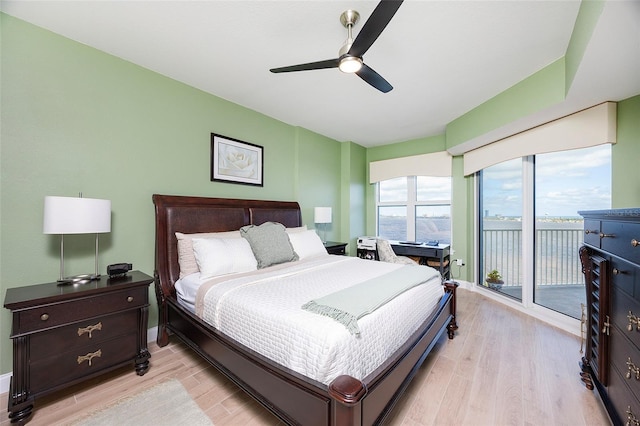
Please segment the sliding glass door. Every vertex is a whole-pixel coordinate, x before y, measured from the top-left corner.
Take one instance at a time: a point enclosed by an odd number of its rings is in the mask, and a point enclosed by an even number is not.
[[[583,240],[583,222],[577,211],[611,208],[611,146],[607,144],[596,147],[544,154],[515,159],[486,168],[479,173],[479,200],[480,284],[488,289],[516,299],[527,305],[533,303],[578,319],[581,313],[580,305],[586,299],[578,252]],[[489,274],[495,270],[500,278],[493,279]]]
[[[522,190],[523,178],[522,159],[515,159],[492,166],[483,170],[480,175],[480,210],[481,214],[480,223],[480,258],[481,284],[492,290],[500,292],[522,301],[522,213],[523,209]]]
[[[535,272],[534,303],[579,319],[581,315],[580,303],[585,303],[584,278],[581,269],[578,250],[583,241],[583,221],[577,212],[581,210],[606,209],[611,207],[611,151],[610,144],[577,150],[542,154],[535,156]]]

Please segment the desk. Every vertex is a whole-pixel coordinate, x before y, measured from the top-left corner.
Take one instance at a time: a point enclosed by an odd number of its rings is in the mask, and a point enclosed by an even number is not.
[[[439,270],[444,280],[448,280],[450,277],[450,245],[446,244],[440,244],[436,246],[429,246],[425,244],[408,244],[397,241],[390,241],[392,248],[397,255],[416,257],[420,257],[420,264],[431,266]]]

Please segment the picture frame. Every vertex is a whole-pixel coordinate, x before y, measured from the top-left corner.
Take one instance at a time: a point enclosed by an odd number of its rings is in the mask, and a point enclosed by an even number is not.
[[[261,146],[218,134],[211,133],[211,181],[215,181],[257,186],[263,187],[263,170],[264,148]]]

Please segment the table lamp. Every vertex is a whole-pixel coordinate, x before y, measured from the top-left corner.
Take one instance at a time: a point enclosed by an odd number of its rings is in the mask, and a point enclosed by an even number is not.
[[[315,207],[314,212],[314,223],[323,225],[323,237],[322,239],[324,244],[326,241],[326,224],[332,223],[332,211],[331,207]]]
[[[60,275],[58,281],[62,284],[69,284],[89,282],[99,278],[98,267],[98,234],[111,232],[111,200],[85,198],[79,197],[45,196],[44,205],[43,234],[60,234]],[[71,277],[64,277],[64,234],[90,234],[95,232],[95,273],[79,275]]]

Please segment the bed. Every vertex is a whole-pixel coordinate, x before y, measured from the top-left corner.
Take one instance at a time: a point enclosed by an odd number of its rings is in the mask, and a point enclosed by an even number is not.
[[[177,235],[184,234],[219,233],[238,230],[244,226],[276,222],[290,229],[302,227],[300,206],[295,202],[229,199],[160,195],[153,196],[156,213],[156,233],[155,284],[159,311],[157,343],[161,346],[169,344],[169,335],[173,334],[279,418],[288,424],[317,425],[364,425],[379,424],[384,421],[438,339],[445,331],[452,339],[457,328],[455,317],[455,295],[457,283],[445,282],[443,292],[426,318],[421,318],[416,330],[411,332],[384,360],[358,378],[358,374],[327,374],[317,377],[285,363],[273,361],[274,356],[252,347],[251,342],[260,338],[244,339],[239,334],[233,337],[220,325],[216,327],[204,321],[178,297],[175,284],[181,280]],[[321,277],[319,270],[342,267],[344,271],[352,270],[354,260],[339,256],[327,255],[325,260],[303,259],[292,263],[299,269],[311,268],[313,275]],[[377,311],[362,319],[362,334],[370,333],[372,328],[365,321]],[[300,313],[299,315],[315,315],[331,327],[332,320],[313,313]],[[272,281],[286,283],[286,279],[274,274]],[[309,297],[309,293],[304,293],[294,304]],[[381,310],[399,300],[399,296],[385,305]],[[234,321],[224,320],[220,324],[228,324]]]

